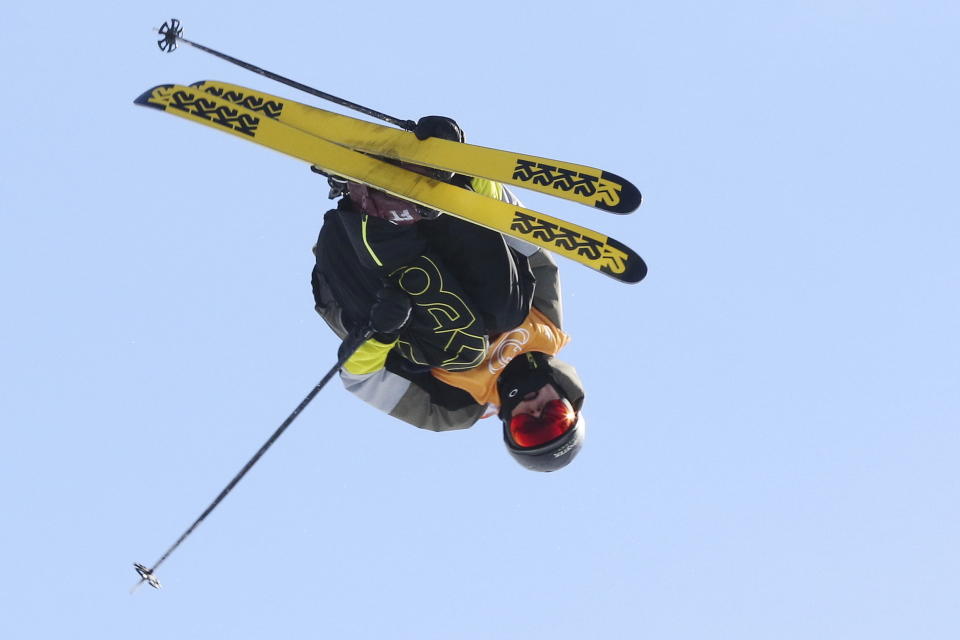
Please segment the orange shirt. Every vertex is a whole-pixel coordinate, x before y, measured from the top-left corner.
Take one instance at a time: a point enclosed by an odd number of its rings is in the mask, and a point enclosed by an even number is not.
[[[477,403],[483,405],[489,403],[500,405],[496,383],[499,375],[511,360],[521,354],[533,351],[555,356],[569,341],[570,337],[555,325],[537,309],[531,307],[531,312],[521,325],[500,335],[492,341],[484,359],[480,365],[469,370],[452,372],[437,368],[430,370],[434,377],[450,385],[467,391]]]

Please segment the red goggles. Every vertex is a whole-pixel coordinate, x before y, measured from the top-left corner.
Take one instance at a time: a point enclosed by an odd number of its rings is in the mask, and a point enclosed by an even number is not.
[[[569,431],[576,424],[577,416],[572,406],[565,398],[548,401],[543,407],[539,417],[528,414],[519,414],[512,417],[509,423],[509,429],[514,442],[521,447],[536,447],[547,443],[558,438]]]

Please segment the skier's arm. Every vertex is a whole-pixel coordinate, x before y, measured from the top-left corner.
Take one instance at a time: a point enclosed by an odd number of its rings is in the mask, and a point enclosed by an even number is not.
[[[440,382],[425,372],[419,374],[411,373],[409,379],[389,370],[385,364],[398,339],[397,335],[410,319],[411,299],[399,290],[388,286],[377,292],[375,305],[371,308],[368,329],[352,332],[341,348],[353,351],[340,370],[341,378],[346,388],[369,404],[391,415],[419,427],[438,431],[470,427],[483,411],[465,392]]]
[[[352,373],[344,368],[340,375],[345,388],[368,404],[394,417],[420,428],[436,431],[463,429],[471,426],[483,415],[484,407],[477,404],[463,391],[444,384],[427,373],[413,376],[416,382],[384,368],[368,373]]]
[[[391,341],[383,336],[376,336],[365,341],[358,347],[340,370],[340,378],[345,388],[368,404],[394,417],[420,428],[436,431],[463,429],[471,426],[483,415],[484,407],[475,403],[465,391],[449,386],[433,377],[428,372],[407,374],[403,376],[388,369],[386,364],[396,340]],[[344,345],[349,345],[351,338],[347,337]]]
[[[536,279],[533,301],[532,305],[540,311],[559,328],[562,328],[562,293],[557,264],[551,255],[539,248],[535,253],[528,258],[531,269]]]

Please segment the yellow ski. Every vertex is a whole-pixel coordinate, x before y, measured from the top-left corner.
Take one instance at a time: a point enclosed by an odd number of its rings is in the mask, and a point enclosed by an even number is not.
[[[349,148],[425,166],[484,178],[529,189],[614,213],[629,213],[639,206],[642,197],[635,186],[618,175],[591,167],[506,151],[434,138],[421,141],[409,132],[343,115],[237,85],[214,81],[201,81],[191,85],[206,93],[216,96],[289,125]]]
[[[516,237],[580,263],[624,282],[639,282],[646,274],[646,266],[640,256],[621,243],[602,234],[544,214],[480,195],[404,169],[334,143],[264,115],[262,111],[252,111],[196,87],[161,85],[147,91],[135,100],[136,104],[152,107],[235,135],[320,167],[330,173],[363,183],[427,207],[439,210],[502,233]]]

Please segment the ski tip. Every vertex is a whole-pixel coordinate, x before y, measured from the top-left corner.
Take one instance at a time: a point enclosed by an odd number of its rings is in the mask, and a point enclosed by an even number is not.
[[[162,110],[165,110],[165,103],[157,99],[175,85],[169,84],[158,85],[146,91],[134,100],[134,104],[150,107]]]
[[[622,282],[630,284],[638,283],[647,276],[647,266],[644,260],[635,252],[627,246],[612,238],[607,238],[607,245],[619,252],[622,259],[613,261],[602,267],[601,271]]]
[[[627,180],[616,174],[604,170],[601,175],[601,180],[618,186],[618,201],[614,204],[608,204],[603,200],[598,200],[595,207],[611,213],[620,214],[627,214],[632,212],[640,206],[642,197],[637,187]]]

